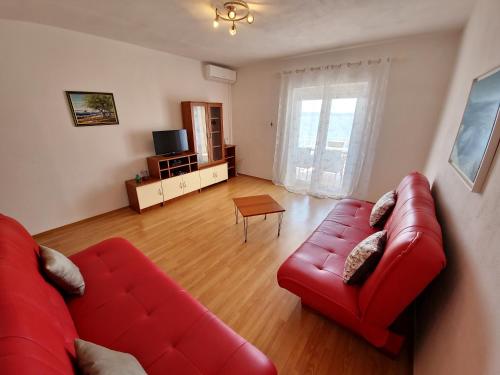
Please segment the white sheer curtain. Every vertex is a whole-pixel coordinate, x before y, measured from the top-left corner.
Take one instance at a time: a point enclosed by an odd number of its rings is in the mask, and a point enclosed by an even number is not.
[[[371,173],[375,145],[378,136],[390,64],[390,59],[379,59],[346,64],[332,65],[325,67],[282,73],[276,146],[273,170],[273,182],[284,186],[290,191],[324,197],[340,198],[350,196],[365,198]]]
[[[196,143],[195,148],[198,153],[198,163],[207,163],[209,160],[207,145],[206,118],[205,105],[193,105],[193,119],[195,134],[194,138]]]

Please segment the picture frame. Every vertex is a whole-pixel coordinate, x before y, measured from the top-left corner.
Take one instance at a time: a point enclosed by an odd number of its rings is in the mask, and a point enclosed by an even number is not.
[[[119,124],[118,116],[114,99],[113,93],[78,91],[65,91],[69,106],[73,117],[74,125],[78,127],[83,126],[117,125]]]
[[[455,141],[448,161],[472,193],[481,191],[494,158],[500,139],[500,66],[473,80],[467,103]]]

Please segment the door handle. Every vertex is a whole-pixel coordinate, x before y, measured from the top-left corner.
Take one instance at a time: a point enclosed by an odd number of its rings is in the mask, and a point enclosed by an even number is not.
[[[161,189],[158,189],[158,194],[161,195],[162,195],[162,193]]]
[[[183,181],[183,187],[186,188],[187,186],[185,181]]]
[[[179,188],[182,189],[183,185],[182,187],[182,182],[179,183]]]

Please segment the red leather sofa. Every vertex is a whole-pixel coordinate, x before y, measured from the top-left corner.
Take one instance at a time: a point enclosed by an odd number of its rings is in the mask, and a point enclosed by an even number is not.
[[[436,219],[434,203],[427,179],[419,173],[412,173],[403,179],[397,189],[397,203],[385,225],[388,235],[385,251],[375,270],[361,286],[346,285],[343,281],[342,276],[345,259],[356,244],[377,230],[369,227],[369,218],[373,204],[365,201],[346,199],[340,201],[308,239],[288,258],[280,268],[277,276],[279,285],[300,297],[303,303],[315,309],[358,334],[375,346],[395,355],[400,351],[404,338],[392,332],[389,327],[402,312],[445,266],[446,261],[442,246],[442,239],[440,226]]]
[[[150,375],[250,374],[275,375],[276,371],[272,363],[258,350],[235,333],[181,288],[127,241],[117,238],[106,240],[71,257],[81,270],[86,282],[85,296],[66,299],[41,275],[37,258],[39,246],[22,226],[11,218],[0,215],[0,371],[1,375],[48,374],[74,374],[74,339],[78,337],[120,351],[132,353]]]

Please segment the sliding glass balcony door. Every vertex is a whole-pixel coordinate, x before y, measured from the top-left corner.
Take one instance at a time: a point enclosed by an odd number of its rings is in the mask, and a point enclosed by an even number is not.
[[[314,90],[308,88],[297,90],[294,100],[295,114],[292,119],[295,136],[291,145],[292,153],[286,179],[291,180],[298,191],[305,190],[310,191],[312,185],[315,194],[320,195],[330,196],[340,189],[344,175],[358,99],[354,97],[342,97],[332,89],[330,95],[315,95]]]
[[[371,179],[373,163],[382,116],[389,73],[390,59],[379,59],[350,63],[313,67],[282,72],[276,135],[276,144],[273,168],[273,182],[294,192],[323,197],[339,198],[352,197],[366,199]]]

